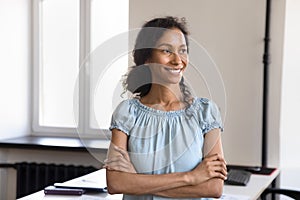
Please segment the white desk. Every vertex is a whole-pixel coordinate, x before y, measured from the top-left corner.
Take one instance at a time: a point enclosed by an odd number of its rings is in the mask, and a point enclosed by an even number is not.
[[[237,186],[225,185],[223,191],[224,194],[235,195],[241,195],[246,196],[250,199],[248,200],[255,200],[259,198],[262,193],[272,182],[279,174],[279,170],[277,169],[270,175],[258,175],[252,174],[250,180],[247,185],[248,186]]]
[[[49,200],[55,199],[56,200],[58,199],[63,200],[71,200],[75,199],[82,200],[99,200],[103,199],[108,200],[121,200],[122,198],[122,194],[114,195],[110,195],[107,193],[93,192],[89,192],[81,196],[73,195],[45,195],[43,190],[27,196],[20,199],[18,200],[40,200],[44,199]],[[87,186],[90,181],[92,185],[99,185],[99,187],[105,187],[106,185],[106,173],[105,169],[102,169],[97,171],[78,178],[76,178],[66,182],[64,183],[68,183],[71,185],[78,185],[83,184]]]
[[[236,200],[244,199],[250,200],[254,200],[258,199],[261,194],[272,182],[279,174],[279,170],[275,170],[272,174],[268,176],[264,175],[252,175],[249,182],[246,186],[234,186],[224,185],[224,193],[226,198],[220,198],[223,200],[229,199],[232,200]],[[37,200],[43,199],[50,200],[54,199],[67,200],[75,199],[82,200],[99,200],[103,199],[108,200],[121,200],[123,195],[110,195],[106,193],[88,193],[81,196],[59,195],[45,195],[43,190],[39,192],[29,195],[18,200]],[[99,184],[105,184],[106,180],[105,175],[105,170],[99,170],[93,173],[71,180],[67,182],[72,183],[84,180],[100,180]]]

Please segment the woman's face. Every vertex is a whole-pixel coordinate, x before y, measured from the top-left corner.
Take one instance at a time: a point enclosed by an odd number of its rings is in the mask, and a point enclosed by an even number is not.
[[[148,59],[146,63],[149,64],[152,74],[152,79],[153,83],[162,84],[164,85],[169,84],[178,84],[182,78],[182,74],[188,64],[188,60],[187,47],[184,35],[179,29],[175,28],[173,29],[169,29],[164,32],[162,36],[157,42],[152,52],[152,56]]]

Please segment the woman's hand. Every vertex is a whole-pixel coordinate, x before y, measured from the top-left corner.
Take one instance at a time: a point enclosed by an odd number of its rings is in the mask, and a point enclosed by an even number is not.
[[[118,171],[132,173],[136,173],[136,171],[132,163],[131,163],[129,155],[127,151],[121,148],[114,145],[112,150],[115,151],[114,154],[116,156],[109,157],[108,159],[104,160],[104,164],[103,168],[105,168],[109,170],[113,170]]]
[[[196,185],[204,182],[210,179],[215,178],[219,178],[225,180],[226,180],[227,176],[227,172],[226,163],[223,157],[217,154],[216,154],[205,157],[203,160],[197,167],[190,172],[189,172],[191,184]]]

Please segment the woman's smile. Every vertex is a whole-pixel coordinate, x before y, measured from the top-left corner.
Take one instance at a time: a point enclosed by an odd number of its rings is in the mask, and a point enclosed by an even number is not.
[[[169,72],[170,72],[175,75],[180,75],[183,69],[184,68],[169,68],[165,67],[164,69],[168,71]]]
[[[186,43],[185,38],[182,32],[178,29],[174,28],[175,29],[170,29],[165,31],[162,36],[158,41],[152,53],[152,55],[147,62],[150,65],[152,74],[152,82],[159,83],[163,85],[170,84],[179,84],[182,77],[184,71],[188,64],[187,44]]]

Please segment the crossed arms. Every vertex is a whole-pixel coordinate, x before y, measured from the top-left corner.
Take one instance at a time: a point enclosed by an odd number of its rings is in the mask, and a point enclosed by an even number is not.
[[[193,170],[186,172],[153,175],[137,174],[127,152],[127,135],[118,129],[112,129],[112,135],[111,144],[109,149],[108,158],[105,162],[104,166],[107,170],[107,180],[108,192],[112,194],[120,193],[132,195],[138,195],[149,194],[173,198],[189,198],[210,197],[219,198],[222,194],[223,182],[226,178],[227,173],[225,159],[224,161],[222,146],[219,129],[213,129],[205,135],[204,146],[204,158],[202,162],[196,166]]]

